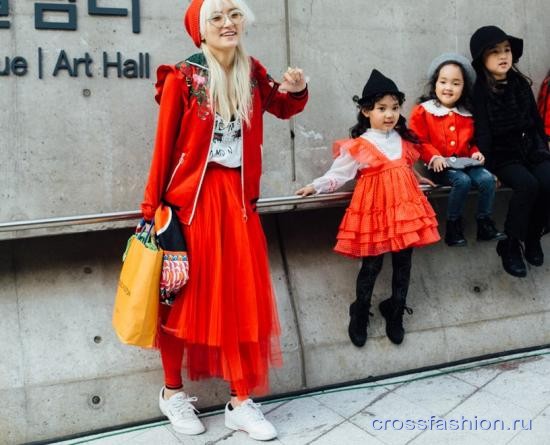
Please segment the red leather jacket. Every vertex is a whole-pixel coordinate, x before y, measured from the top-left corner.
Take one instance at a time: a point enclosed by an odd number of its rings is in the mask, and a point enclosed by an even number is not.
[[[214,116],[208,104],[208,93],[205,88],[208,80],[208,69],[203,53],[198,53],[176,66],[162,65],[157,69],[156,99],[160,106],[155,144],[148,181],[145,190],[144,200],[141,206],[144,219],[150,220],[162,200],[180,208],[179,215],[185,224],[191,224],[205,171],[214,128]],[[263,112],[267,111],[280,118],[287,119],[303,110],[308,100],[307,88],[303,93],[288,94],[277,91],[278,86],[267,73],[266,69],[256,60],[251,57],[252,113],[249,126],[243,122],[243,147],[241,173],[243,212],[248,208],[255,209],[255,204],[259,196],[259,186],[262,167]]]

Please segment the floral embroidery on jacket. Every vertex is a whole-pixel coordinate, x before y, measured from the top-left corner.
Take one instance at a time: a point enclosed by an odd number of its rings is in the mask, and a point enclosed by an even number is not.
[[[176,65],[177,69],[182,73],[187,83],[190,97],[196,97],[198,108],[198,115],[201,120],[207,119],[211,112],[211,108],[209,100],[209,94],[207,89],[209,74],[206,65],[206,61],[203,54],[199,53],[194,55],[188,59]],[[251,72],[250,85],[252,96],[258,86],[258,82],[253,72]],[[276,83],[272,77],[268,73],[268,78],[270,82]]]
[[[185,77],[189,90],[189,95],[196,98],[198,106],[198,115],[201,120],[205,119],[210,115],[211,109],[209,102],[209,95],[207,91],[208,77],[208,71],[203,68],[199,68],[191,64],[186,61],[178,66],[179,70]]]

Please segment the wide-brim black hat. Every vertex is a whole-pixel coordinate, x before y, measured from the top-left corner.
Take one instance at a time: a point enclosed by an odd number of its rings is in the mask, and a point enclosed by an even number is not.
[[[394,82],[379,71],[375,69],[371,72],[369,79],[364,87],[361,98],[355,98],[359,106],[365,105],[369,99],[379,94],[391,94],[399,97],[404,100],[405,95],[399,90]]]
[[[503,30],[496,26],[484,26],[475,31],[470,40],[470,48],[472,59],[472,63],[475,67],[480,61],[485,51],[504,41],[508,40],[510,44],[514,63],[517,63],[523,54],[523,40],[519,38],[506,34]]]

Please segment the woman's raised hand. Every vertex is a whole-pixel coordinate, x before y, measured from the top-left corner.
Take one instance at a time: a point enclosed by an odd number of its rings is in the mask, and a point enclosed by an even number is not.
[[[279,91],[291,93],[297,93],[303,91],[306,87],[306,79],[304,75],[303,70],[299,68],[291,68],[289,67],[283,75],[283,80],[279,87]]]

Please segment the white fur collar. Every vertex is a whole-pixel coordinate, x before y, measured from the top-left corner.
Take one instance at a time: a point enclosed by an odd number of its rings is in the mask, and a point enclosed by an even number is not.
[[[470,117],[473,115],[465,109],[455,107],[451,109],[439,104],[437,104],[435,100],[432,99],[422,103],[421,105],[425,110],[431,114],[436,116],[441,117],[448,115],[451,111],[466,117]]]

